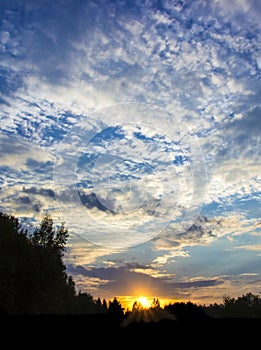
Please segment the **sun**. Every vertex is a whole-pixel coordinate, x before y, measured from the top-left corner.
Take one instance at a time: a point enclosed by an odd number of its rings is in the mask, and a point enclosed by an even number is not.
[[[147,298],[145,297],[139,297],[138,300],[139,304],[140,303],[144,309],[149,308],[150,306],[150,304]]]

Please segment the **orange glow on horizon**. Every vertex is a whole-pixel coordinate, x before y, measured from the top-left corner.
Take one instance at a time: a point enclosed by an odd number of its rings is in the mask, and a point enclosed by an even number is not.
[[[154,298],[159,299],[160,305],[162,308],[170,303],[174,303],[181,300],[176,300],[172,299],[157,297],[158,296],[153,297],[149,297],[143,296],[142,297],[136,296],[118,296],[117,299],[121,304],[123,308],[124,308],[126,312],[127,310],[132,311],[132,308],[135,301],[141,304],[143,308],[150,308],[152,304]],[[143,305],[143,300],[145,305]]]

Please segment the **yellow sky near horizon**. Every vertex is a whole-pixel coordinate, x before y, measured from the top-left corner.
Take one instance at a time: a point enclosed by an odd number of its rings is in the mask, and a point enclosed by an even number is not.
[[[125,310],[123,311],[127,311],[127,310],[131,311],[134,303],[136,300],[139,304],[141,298],[146,298],[148,305],[151,305],[153,301],[154,298],[158,299],[160,303],[160,306],[163,307],[166,305],[170,304],[169,303],[179,302],[182,300],[177,300],[165,298],[155,297],[147,297],[143,295],[139,296],[118,296],[117,299]]]

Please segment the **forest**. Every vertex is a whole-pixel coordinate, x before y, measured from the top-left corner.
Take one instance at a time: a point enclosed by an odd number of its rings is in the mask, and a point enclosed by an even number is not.
[[[39,316],[50,315],[56,317],[69,316],[79,320],[84,318],[84,322],[89,322],[93,327],[97,325],[125,329],[142,329],[146,329],[164,324],[164,328],[176,326],[185,322],[212,322],[220,320],[236,320],[240,319],[255,320],[261,320],[261,296],[250,293],[235,298],[225,295],[221,304],[199,305],[189,302],[177,302],[161,307],[159,300],[155,298],[150,308],[145,309],[137,301],[133,305],[132,310],[125,310],[115,296],[114,300],[96,299],[88,292],[77,292],[73,278],[67,274],[63,259],[69,232],[62,223],[58,228],[54,226],[54,222],[50,215],[46,214],[37,228],[30,234],[22,226],[18,219],[11,215],[0,213],[0,313],[1,317],[16,315]]]

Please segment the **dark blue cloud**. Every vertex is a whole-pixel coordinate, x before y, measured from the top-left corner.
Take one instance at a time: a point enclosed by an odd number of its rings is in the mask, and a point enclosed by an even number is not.
[[[79,192],[79,196],[81,201],[83,205],[89,209],[91,209],[95,208],[101,211],[112,211],[107,208],[109,208],[113,207],[113,203],[112,201],[108,201],[103,199],[103,203],[101,202],[95,193],[86,194]],[[107,205],[105,207],[106,202],[108,202]]]
[[[51,189],[45,189],[38,187],[40,188],[35,187],[31,187],[29,188],[24,188],[23,191],[24,193],[33,194],[55,198],[55,194],[53,190]]]

